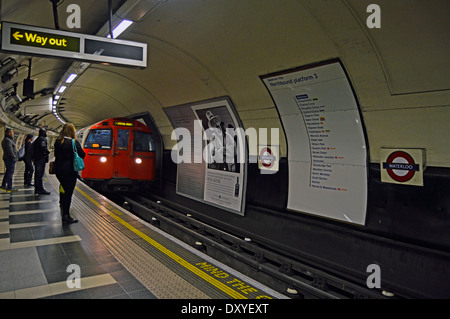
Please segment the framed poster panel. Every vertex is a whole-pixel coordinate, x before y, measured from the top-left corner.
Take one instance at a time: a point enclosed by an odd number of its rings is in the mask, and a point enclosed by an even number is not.
[[[165,111],[174,128],[172,139],[179,141],[172,151],[172,160],[177,161],[177,194],[185,196],[220,208],[235,213],[244,215],[245,207],[246,165],[247,151],[245,134],[240,121],[229,98],[222,98],[166,108]]]
[[[343,67],[337,59],[314,65],[286,71],[261,77],[271,95],[280,115],[287,138],[289,171],[289,189],[287,209],[302,212],[355,224],[364,225],[367,206],[367,150],[365,133],[357,101]]]

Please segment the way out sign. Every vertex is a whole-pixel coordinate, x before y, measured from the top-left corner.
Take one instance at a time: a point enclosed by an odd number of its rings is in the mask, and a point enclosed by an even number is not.
[[[26,46],[59,50],[78,52],[80,48],[80,39],[75,37],[65,36],[47,33],[43,32],[31,31],[13,28],[11,28],[12,37],[11,38],[11,43],[19,45]]]
[[[398,149],[382,148],[380,151],[380,162],[381,180],[382,182],[408,185],[423,186],[423,172],[425,165],[425,153],[423,149]]]
[[[15,54],[42,56],[52,58],[61,58],[97,63],[143,68],[147,67],[147,44],[132,41],[116,39],[111,39],[104,37],[51,29],[8,22],[1,22],[1,36],[0,47],[1,51],[9,52]]]

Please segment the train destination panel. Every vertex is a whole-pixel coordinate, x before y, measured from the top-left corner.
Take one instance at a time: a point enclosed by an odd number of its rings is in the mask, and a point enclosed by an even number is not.
[[[103,37],[31,26],[18,24],[9,22],[2,22],[1,29],[2,29],[1,50],[11,52],[28,55],[33,55],[54,57],[98,63],[114,64],[118,65],[143,68],[147,67],[147,44],[125,40],[111,39]]]
[[[367,151],[362,122],[357,103],[347,77],[340,63],[336,61],[313,67],[269,75],[262,78],[275,102],[281,117],[288,141],[289,177],[289,194],[287,208],[356,224],[364,224],[367,200]]]

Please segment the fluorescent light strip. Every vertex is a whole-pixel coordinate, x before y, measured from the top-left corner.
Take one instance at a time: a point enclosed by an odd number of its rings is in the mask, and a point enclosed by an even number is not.
[[[63,93],[67,88],[68,87],[63,85],[61,86],[60,87],[58,91],[58,93]]]
[[[78,75],[74,73],[70,74],[68,78],[67,78],[65,82],[68,83],[72,83],[74,80]]]
[[[112,34],[113,32],[113,38],[116,38],[128,28],[133,22],[134,21],[128,20],[123,20],[113,29]],[[111,37],[110,33],[107,37],[110,38],[112,38]]]

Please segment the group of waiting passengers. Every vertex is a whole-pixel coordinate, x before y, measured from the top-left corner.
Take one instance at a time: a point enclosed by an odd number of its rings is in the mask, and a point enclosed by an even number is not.
[[[8,127],[5,131],[5,136],[2,142],[3,156],[3,160],[5,164],[5,173],[0,188],[10,192],[18,191],[13,186],[13,178],[16,162],[22,159],[25,163],[24,186],[29,187],[34,186],[35,190],[35,195],[48,195],[51,193],[45,189],[43,185],[43,179],[46,165],[49,161],[49,153],[47,139],[47,134],[45,129],[40,129],[38,137],[33,141],[34,136],[30,134],[27,135],[24,142],[24,154],[20,158],[16,146],[14,139],[14,130]],[[79,143],[75,138],[75,126],[71,123],[65,123],[54,145],[54,153],[55,157],[54,170],[57,178],[60,183],[59,192],[60,201],[59,201],[62,219],[62,223],[69,224],[77,222],[70,214],[70,208],[72,196],[75,188],[78,172],[73,169],[74,152],[72,139],[74,141],[78,155],[83,159],[86,155]],[[31,182],[34,171],[34,185]]]

